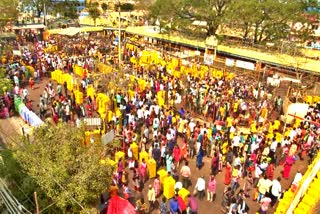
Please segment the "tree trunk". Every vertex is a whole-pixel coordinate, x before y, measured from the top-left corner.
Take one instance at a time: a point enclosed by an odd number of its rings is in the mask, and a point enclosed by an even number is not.
[[[41,17],[41,13],[42,11],[39,7],[37,10],[37,17],[40,18]]]
[[[207,37],[214,35],[216,35],[216,32],[218,28],[218,25],[214,25],[212,24],[208,26],[207,31]]]
[[[267,27],[268,26],[263,26],[259,34],[258,43],[262,43],[261,42],[263,38],[263,35],[265,31],[265,30]]]
[[[247,38],[249,33],[250,25],[249,23],[245,23],[245,26],[243,38],[243,42],[245,42]]]
[[[258,35],[259,27],[259,23],[255,23],[254,36],[254,43],[256,44],[258,40]]]

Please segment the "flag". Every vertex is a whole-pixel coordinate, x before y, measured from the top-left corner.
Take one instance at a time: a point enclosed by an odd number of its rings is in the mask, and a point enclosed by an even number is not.
[[[135,209],[129,202],[129,201],[118,196],[113,196],[109,201],[108,209],[106,214],[136,214]]]

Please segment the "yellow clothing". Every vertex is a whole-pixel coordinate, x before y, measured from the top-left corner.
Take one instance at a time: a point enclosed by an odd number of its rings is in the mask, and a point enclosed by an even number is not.
[[[274,129],[274,126],[271,124],[270,123],[268,131],[270,134],[273,133]]]
[[[180,120],[178,124],[178,131],[179,133],[183,133],[183,132],[185,125],[186,121],[184,120]]]
[[[228,141],[227,141],[223,143],[222,146],[222,154],[227,154],[228,148]]]
[[[233,119],[230,117],[228,117],[227,120],[227,126],[228,128],[232,126]]]
[[[232,177],[238,177],[239,173],[238,169],[234,168],[232,171]]]
[[[223,116],[224,116],[225,112],[225,108],[224,107],[220,107],[219,112],[220,110],[220,115]]]
[[[267,116],[268,110],[266,108],[262,108],[261,112],[261,116],[262,118],[266,118]]]
[[[251,127],[251,132],[253,133],[257,132],[256,124],[254,123],[252,123],[250,129]]]
[[[279,120],[275,120],[274,123],[274,129],[277,129],[275,130],[279,129],[280,123],[280,121]]]
[[[176,120],[177,122],[176,118],[177,117],[172,117],[172,124],[176,124]]]
[[[234,108],[233,111],[236,112],[237,112],[239,104],[237,103],[235,103],[233,107]]]

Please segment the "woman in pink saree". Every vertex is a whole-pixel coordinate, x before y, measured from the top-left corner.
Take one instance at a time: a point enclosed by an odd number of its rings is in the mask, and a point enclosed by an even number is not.
[[[159,175],[157,175],[154,181],[153,186],[153,187],[155,191],[156,196],[157,198],[160,194],[161,188],[160,180],[159,179]]]
[[[147,174],[147,164],[145,163],[145,159],[143,158],[141,163],[140,166],[140,173],[142,181],[142,183],[145,183],[146,182]]]
[[[294,156],[290,155],[288,155],[285,160],[283,174],[283,178],[288,179],[289,179],[290,175],[291,168],[295,160]]]

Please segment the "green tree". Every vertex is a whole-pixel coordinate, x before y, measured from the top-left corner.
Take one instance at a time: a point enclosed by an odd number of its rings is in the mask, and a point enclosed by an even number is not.
[[[109,164],[101,165],[100,162],[101,157],[109,153],[103,145],[97,143],[88,145],[84,145],[84,130],[81,128],[71,127],[67,124],[61,123],[56,126],[46,125],[35,129],[29,143],[28,139],[23,139],[23,146],[20,146],[15,152],[15,156],[26,173],[35,180],[35,181],[59,209],[69,212],[74,213],[89,209],[96,204],[98,195],[107,190],[112,181],[112,174],[115,168]]]
[[[75,1],[65,0],[64,1],[58,2],[52,5],[52,8],[55,14],[59,13],[61,16],[65,18],[76,19],[78,18],[77,8],[76,7],[76,3]]]
[[[9,91],[12,90],[13,86],[12,81],[6,77],[6,73],[4,68],[0,68],[0,95],[2,95],[5,91]]]
[[[94,21],[94,25],[96,26],[96,22],[97,18],[99,18],[101,14],[100,10],[99,9],[97,4],[95,3],[91,3],[91,1],[88,5],[88,9],[89,15],[93,20]]]
[[[4,179],[8,187],[13,194],[20,203],[27,209],[31,211],[35,210],[35,206],[33,194],[35,192],[37,192],[39,206],[41,210],[45,209],[45,213],[61,213],[63,212],[60,208],[56,206],[52,199],[48,198],[44,191],[40,187],[35,181],[34,179],[27,174],[18,162],[13,152],[7,149],[4,149],[0,151],[1,162],[0,163],[0,178]]]
[[[151,8],[151,16],[160,16],[168,22],[174,22],[179,27],[187,26],[191,26],[192,22],[196,20],[199,21],[205,21],[207,24],[205,29],[206,29],[207,36],[215,35],[220,25],[224,23],[225,17],[232,0],[179,0],[175,1],[163,0],[156,0],[156,1]]]
[[[104,1],[104,3],[102,3],[101,7],[104,12],[107,11],[108,7],[108,3],[107,5]]]
[[[160,1],[157,1],[153,4],[146,7],[149,8],[149,15],[152,20],[151,21],[160,28],[160,33],[164,31],[163,30],[164,28],[167,33],[177,25],[173,24],[179,22],[179,25],[183,26],[182,24],[183,20],[178,19],[174,6],[172,1],[168,0],[164,0]],[[139,6],[142,7],[142,5]]]
[[[43,13],[46,7],[46,11],[52,4],[55,4],[49,0],[22,0],[22,4],[23,6],[27,6],[35,9],[36,11],[36,16],[40,18],[41,14],[42,13]]]
[[[130,3],[124,3],[120,5],[121,11],[128,12],[135,10],[134,9],[134,5]]]
[[[251,38],[256,43],[262,43],[268,41],[278,41],[282,39],[287,39],[291,32],[291,27],[292,23],[299,22],[305,23],[307,21],[303,16],[304,11],[306,6],[304,2],[300,1],[285,1],[263,0],[248,0],[244,2],[234,1],[233,2],[230,8],[230,11],[235,11],[232,13],[228,13],[228,21],[226,24],[235,29],[241,29],[243,35],[243,39]]]
[[[18,14],[18,9],[17,11],[18,4],[18,0],[1,0],[0,3],[0,28],[7,24],[7,23],[16,19]]]

